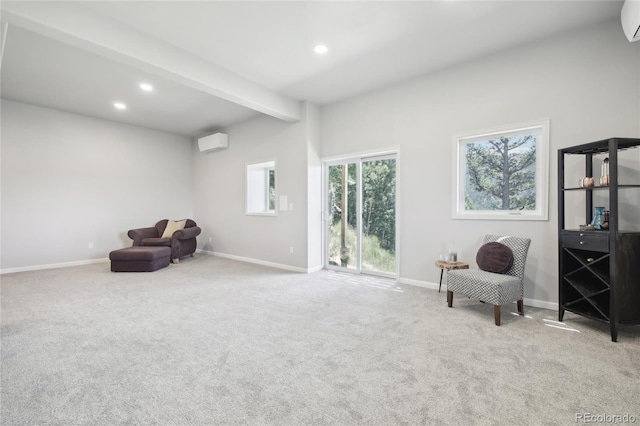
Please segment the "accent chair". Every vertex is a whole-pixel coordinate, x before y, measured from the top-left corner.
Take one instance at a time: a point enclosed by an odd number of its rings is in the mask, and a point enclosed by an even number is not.
[[[524,315],[523,305],[524,285],[524,272],[527,255],[531,240],[527,238],[508,236],[485,235],[483,243],[497,242],[509,247],[513,255],[513,261],[509,269],[502,273],[489,272],[481,269],[447,270],[447,299],[448,307],[452,307],[454,293],[477,299],[485,303],[494,304],[494,315],[496,327],[500,325],[501,305],[517,302],[518,314]]]
[[[196,237],[201,233],[201,228],[197,226],[196,222],[190,219],[186,219],[182,229],[178,224],[178,229],[173,232],[169,232],[165,236],[165,231],[168,224],[172,226],[183,221],[171,221],[164,219],[158,222],[152,227],[133,229],[128,231],[128,235],[133,241],[133,246],[165,246],[171,248],[171,261],[175,264],[179,263],[180,256],[192,255],[196,251],[197,245]]]

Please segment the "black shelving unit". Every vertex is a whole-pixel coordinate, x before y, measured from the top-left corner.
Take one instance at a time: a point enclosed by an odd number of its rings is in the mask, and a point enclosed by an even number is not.
[[[559,252],[559,321],[563,320],[565,310],[609,324],[612,341],[617,341],[619,324],[640,324],[640,232],[619,229],[619,196],[622,191],[640,191],[640,181],[629,184],[619,184],[618,155],[620,151],[640,147],[640,139],[622,138],[612,138],[565,148],[558,149],[558,220]],[[585,209],[585,224],[591,223],[593,212],[593,194],[602,191],[604,196],[608,196],[609,210],[609,229],[582,231],[578,229],[565,229],[565,196],[570,190],[584,195]],[[609,159],[609,186],[598,186],[598,177],[594,175],[593,155],[606,154]],[[565,158],[569,155],[584,156],[585,174],[581,176],[570,176],[569,180],[565,181]],[[597,186],[589,188],[578,188],[575,183],[583,176],[594,176]]]

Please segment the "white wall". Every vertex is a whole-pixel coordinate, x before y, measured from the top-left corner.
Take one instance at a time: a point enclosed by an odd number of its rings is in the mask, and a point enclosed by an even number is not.
[[[438,282],[439,274],[433,263],[452,240],[458,246],[460,258],[474,264],[475,254],[485,233],[509,234],[532,237],[532,243],[527,263],[525,301],[547,307],[557,303],[557,148],[616,136],[640,137],[640,112],[638,100],[640,85],[640,43],[627,43],[617,19],[589,29],[561,36],[487,57],[382,90],[321,108],[322,156],[327,157],[399,145],[401,160],[399,173],[401,201],[398,212],[400,223],[400,281],[419,283]],[[453,136],[493,127],[535,120],[548,117],[551,121],[550,143],[549,222],[455,220],[451,218]]]
[[[309,270],[307,225],[308,217],[308,127],[309,115],[305,112],[311,107],[305,104],[302,121],[294,123],[287,123],[265,115],[222,130],[229,135],[229,148],[218,152],[202,153],[198,151],[197,143],[193,143],[194,169],[194,211],[203,230],[202,235],[199,239],[199,248],[221,255],[275,265],[302,271]],[[278,198],[286,194],[289,206],[283,211],[278,200],[277,216],[265,216],[245,215],[245,164],[276,159],[276,187]]]
[[[129,229],[153,225],[157,221],[164,218],[178,219],[193,216],[191,140],[185,137],[45,108],[2,100],[1,187],[2,191],[1,268],[4,272],[22,268],[106,258],[111,250],[131,245],[131,240],[125,235]],[[94,244],[94,249],[88,249],[89,242]]]

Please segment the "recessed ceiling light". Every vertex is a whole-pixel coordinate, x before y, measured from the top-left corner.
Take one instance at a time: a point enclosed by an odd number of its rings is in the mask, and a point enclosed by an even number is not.
[[[118,109],[123,110],[127,108],[125,103],[119,102],[115,102],[114,105],[115,108]]]
[[[327,46],[323,44],[319,44],[314,47],[314,52],[317,54],[324,54],[328,52],[328,48]]]
[[[147,83],[142,83],[138,86],[144,91],[151,91],[153,90],[153,86]]]

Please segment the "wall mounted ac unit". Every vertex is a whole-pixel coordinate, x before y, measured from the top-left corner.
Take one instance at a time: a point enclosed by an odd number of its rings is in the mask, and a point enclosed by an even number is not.
[[[632,42],[640,40],[640,0],[626,0],[621,11],[621,23],[625,34],[629,41]]]
[[[211,135],[203,137],[198,139],[198,145],[200,152],[210,152],[228,148],[228,135],[224,133],[216,133]]]

